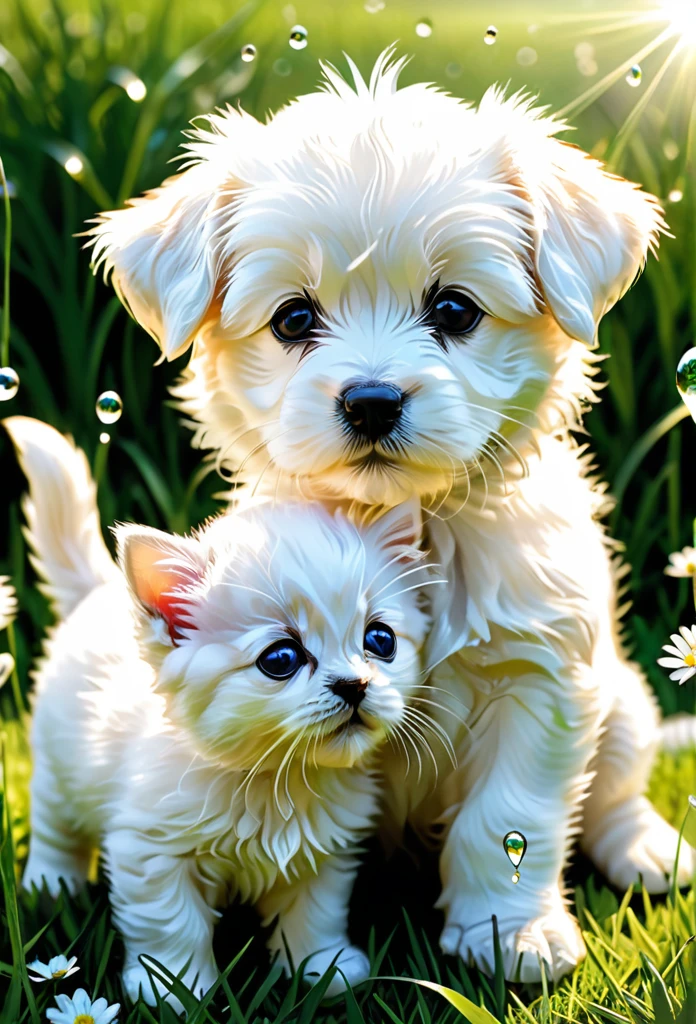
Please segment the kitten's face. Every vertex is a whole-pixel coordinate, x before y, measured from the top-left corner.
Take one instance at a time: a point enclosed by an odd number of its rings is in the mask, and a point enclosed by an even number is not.
[[[413,540],[413,516],[398,508],[371,527],[358,530],[341,516],[335,518],[319,506],[291,505],[218,520],[201,535],[198,556],[180,578],[176,597],[159,603],[167,618],[154,619],[146,649],[158,665],[158,687],[169,695],[172,721],[186,729],[204,755],[236,769],[275,769],[295,758],[309,765],[347,767],[357,762],[391,735],[415,727],[408,705],[417,697],[422,680],[419,653],[429,621],[419,606],[418,587],[428,576],[414,548],[406,549],[394,539],[403,534],[403,522]],[[179,557],[171,554],[170,569]]]

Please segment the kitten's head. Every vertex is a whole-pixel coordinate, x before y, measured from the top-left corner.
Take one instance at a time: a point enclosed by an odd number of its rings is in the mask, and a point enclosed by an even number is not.
[[[391,735],[409,728],[408,703],[418,698],[423,680],[419,655],[429,622],[424,596],[434,579],[417,547],[421,518],[416,504],[400,505],[368,525],[353,525],[340,510],[333,514],[318,504],[267,505],[218,518],[192,537],[182,538],[142,527],[124,526],[117,530],[120,561],[133,595],[144,656],[156,667],[159,691],[167,695],[169,714],[175,725],[186,730],[202,755],[237,769],[275,769],[295,756],[309,765],[351,766]]]
[[[194,349],[180,397],[185,413],[199,421],[196,444],[217,450],[227,466],[256,481],[269,465],[303,481],[303,493],[330,493],[374,504],[394,504],[413,492],[433,496],[499,458],[536,425],[548,430],[573,415],[591,392],[585,372],[588,347],[595,346],[599,320],[632,283],[663,224],[655,198],[605,171],[600,163],[556,137],[565,127],[520,95],[508,98],[492,87],[476,109],[425,84],[396,88],[400,66],[383,55],[367,84],[353,67],[353,86],[327,67],[323,89],[293,102],[263,124],[238,109],[216,112],[192,138],[188,168],[124,210],[104,214],[94,232],[95,261],[113,273],[114,285],[140,323],[158,340],[166,359]]]

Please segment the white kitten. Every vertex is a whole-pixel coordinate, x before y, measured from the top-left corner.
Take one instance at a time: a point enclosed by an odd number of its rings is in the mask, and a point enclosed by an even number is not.
[[[268,944],[285,961],[284,939],[296,967],[309,956],[308,971],[323,973],[334,959],[350,983],[368,976],[368,958],[347,939],[347,907],[355,873],[357,845],[374,826],[381,788],[376,770],[386,740],[401,730],[420,691],[419,651],[428,625],[418,592],[429,570],[415,546],[420,529],[418,505],[397,507],[370,525],[353,525],[343,513],[312,504],[265,505],[212,521],[192,537],[178,537],[136,525],[116,527],[121,573],[111,562],[100,534],[92,484],[84,455],[48,425],[18,417],[5,421],[31,486],[25,505],[36,564],[62,621],[49,639],[37,676],[32,734],[31,848],[23,883],[58,890],[60,876],[73,888],[84,881],[94,849],[103,849],[115,919],[126,943],[125,984],[130,996],[154,997],[139,956],[147,954],[178,974],[202,993],[218,976],[211,948],[216,909],[235,895],[254,903],[267,923],[279,918]],[[339,991],[344,981],[337,974],[329,991]]]

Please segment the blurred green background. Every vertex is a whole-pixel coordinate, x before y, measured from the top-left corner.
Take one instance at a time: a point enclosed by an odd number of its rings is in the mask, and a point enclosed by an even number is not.
[[[12,219],[10,363],[22,378],[18,396],[0,406],[0,415],[32,414],[74,435],[93,461],[105,527],[118,518],[183,531],[215,510],[221,483],[189,446],[189,433],[167,403],[167,390],[184,363],[156,366],[156,345],[127,316],[109,288],[89,273],[89,257],[76,236],[95,213],[163,180],[189,121],[217,106],[239,102],[258,118],[319,83],[318,60],[329,60],[345,71],[344,50],[367,76],[380,50],[398,40],[398,52],[413,56],[402,81],[426,80],[473,102],[494,82],[532,92],[555,110],[568,110],[575,141],[662,198],[674,237],[663,239],[660,256],[603,324],[600,333],[605,390],[586,420],[599,471],[619,499],[608,521],[633,567],[625,634],[667,712],[694,708],[693,682],[679,689],[655,663],[670,632],[694,619],[689,583],[663,576],[668,553],[692,542],[695,425],[682,417],[673,379],[679,355],[696,343],[696,15],[692,46],[672,34],[648,52],[669,23],[660,3],[519,1],[430,3],[396,0],[224,3],[219,0],[101,0],[5,0],[0,7],[0,152],[10,184]],[[639,954],[649,952],[677,991],[676,950],[696,928],[693,892],[675,907],[642,908],[646,931],[594,882],[581,862],[572,878],[584,884],[575,901],[587,934],[596,929],[598,947],[554,1005],[570,1020],[595,1020],[580,1009],[582,998],[606,1000],[623,1013],[640,1013],[604,980],[601,944],[621,949],[621,983],[650,1000],[654,985]],[[504,1017],[507,998],[501,975],[488,982],[434,958],[427,939],[403,931],[402,893],[411,893],[410,908],[435,944],[439,919],[429,910],[437,893],[437,876],[392,864],[362,884],[362,903],[381,907],[379,935],[400,921],[400,953],[390,971],[448,980]],[[76,942],[86,984],[104,984],[109,998],[121,998],[103,887],[59,907],[43,935],[51,908],[22,897],[21,928],[56,953]],[[25,485],[6,438],[0,434],[0,572],[12,575],[21,606],[16,632],[20,686],[28,693],[30,665],[50,618],[27,561],[19,503]],[[0,694],[12,774],[8,781],[19,857],[25,850],[27,753],[24,728],[17,725],[10,686]],[[694,758],[665,761],[652,784],[661,806],[676,821],[683,815],[684,791],[694,787]],[[431,1020],[429,1006],[407,986],[381,987],[391,1021]],[[296,1019],[308,1023],[319,1010],[281,1013],[285,990],[276,986],[236,1020]],[[124,414],[116,425],[106,428],[95,418],[95,399],[106,388],[123,396]],[[239,951],[251,928],[250,917],[219,931],[221,966]],[[8,935],[12,934],[14,864],[7,831],[0,843]],[[548,999],[519,990],[533,1012],[509,1009],[507,1021],[549,1021]],[[307,47],[297,51],[288,44],[295,23],[307,28]],[[0,960],[23,962],[21,944],[10,953],[7,939]],[[252,43],[258,52],[253,62],[241,61],[241,48]],[[20,1019],[8,998],[2,1022]],[[676,1],[673,12],[694,10],[693,0]],[[492,46],[483,39],[491,23],[498,30]],[[155,1020],[143,1009],[128,1019]],[[387,1019],[372,1001],[373,1020]],[[364,1018],[348,1005],[351,1024]],[[443,1010],[438,1020],[453,1020],[456,1012]],[[10,997],[20,999],[16,973]],[[361,1008],[372,998],[367,988],[360,997]],[[7,968],[0,962],[0,997]],[[654,1021],[648,1012],[630,1021]],[[266,963],[260,946],[255,963]]]

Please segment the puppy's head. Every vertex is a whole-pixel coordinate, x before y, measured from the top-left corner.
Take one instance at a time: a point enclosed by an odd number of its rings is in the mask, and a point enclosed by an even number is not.
[[[503,457],[520,432],[573,416],[580,398],[591,394],[584,369],[587,350],[595,345],[599,320],[632,283],[663,223],[654,198],[604,171],[598,162],[555,137],[563,126],[519,96],[508,99],[492,88],[475,109],[425,84],[396,89],[401,62],[390,63],[389,53],[381,59],[367,85],[353,67],[353,87],[327,67],[323,91],[296,100],[264,125],[235,109],[213,115],[188,146],[192,163],[184,172],[123,211],[105,214],[95,230],[95,262],[103,262],[135,317],[154,335],[168,359],[193,346],[192,360],[179,394],[183,408],[198,421],[197,444],[216,449],[224,463],[247,479],[286,473],[323,490],[373,503],[395,503],[408,493],[435,494],[463,479],[483,460]]]
[[[268,505],[240,515],[220,518],[190,539],[140,527],[118,528],[120,560],[134,598],[144,656],[156,666],[159,691],[167,695],[170,718],[206,756],[237,769],[276,769],[296,758],[308,765],[351,766],[393,733],[410,730],[408,704],[422,694],[419,655],[428,622],[418,591],[425,595],[428,570],[416,546],[420,532],[420,513],[414,504],[398,506],[372,524],[358,527],[314,504]]]

